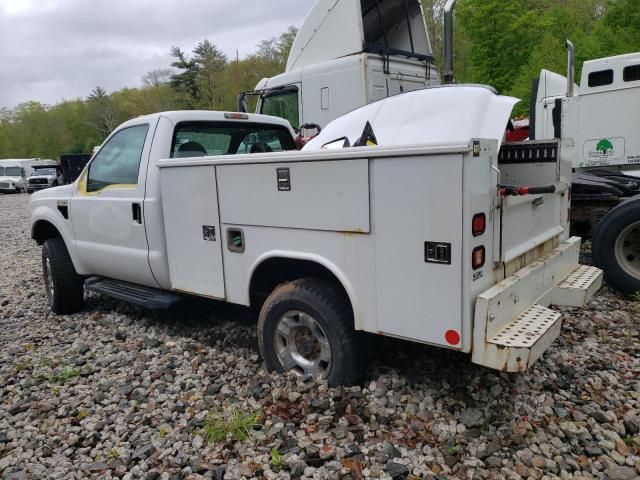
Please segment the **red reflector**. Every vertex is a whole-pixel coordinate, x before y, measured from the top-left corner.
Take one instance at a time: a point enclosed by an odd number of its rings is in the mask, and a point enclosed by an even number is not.
[[[248,114],[240,113],[225,113],[224,116],[226,119],[241,120],[248,120],[249,118]]]
[[[483,212],[475,215],[472,220],[472,232],[474,237],[481,235],[485,232],[486,228],[486,216]]]
[[[484,266],[485,262],[485,246],[479,246],[474,249],[472,255],[472,269],[476,270]]]
[[[460,335],[457,331],[453,330],[448,330],[445,334],[445,339],[449,344],[454,346],[459,344],[460,342]]]

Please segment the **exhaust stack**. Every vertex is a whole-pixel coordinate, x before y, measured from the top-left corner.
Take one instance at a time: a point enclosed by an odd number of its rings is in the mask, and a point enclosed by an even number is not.
[[[444,58],[444,83],[453,83],[454,78],[453,63],[453,11],[457,0],[448,0],[444,8],[444,30],[443,34],[444,38],[444,50],[443,54]]]
[[[570,40],[566,40],[566,46],[568,53],[568,58],[567,85],[566,96],[570,97],[574,96],[575,74],[575,65],[576,59],[575,48],[573,44]]]

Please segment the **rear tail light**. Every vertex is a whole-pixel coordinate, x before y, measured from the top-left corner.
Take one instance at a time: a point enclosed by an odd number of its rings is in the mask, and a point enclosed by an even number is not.
[[[473,270],[477,270],[483,267],[485,263],[485,246],[479,246],[474,249],[472,255],[472,266]]]
[[[472,220],[472,232],[474,237],[480,236],[485,232],[486,228],[486,217],[485,213],[475,214]]]

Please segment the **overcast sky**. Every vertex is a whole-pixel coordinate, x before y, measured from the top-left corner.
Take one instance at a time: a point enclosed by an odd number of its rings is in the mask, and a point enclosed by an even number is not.
[[[220,47],[232,59],[237,48],[241,57],[252,52],[259,41],[283,33],[290,24],[299,27],[315,0],[0,0],[0,106],[12,107],[29,99],[51,104],[66,99],[85,97],[98,85],[110,92],[125,87],[140,87],[142,76],[151,70],[168,67],[171,62],[168,52],[172,44],[188,51],[205,37]]]

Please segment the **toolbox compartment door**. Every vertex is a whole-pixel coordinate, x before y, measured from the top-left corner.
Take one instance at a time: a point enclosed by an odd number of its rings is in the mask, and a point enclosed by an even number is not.
[[[225,299],[225,291],[221,249],[222,242],[220,228],[215,166],[180,166],[160,169],[160,176],[169,268],[172,289],[188,293],[220,299]]]
[[[461,348],[462,342],[451,345],[445,338],[448,331],[455,331],[460,338],[462,322],[461,289],[462,283],[462,224],[463,208],[461,190],[462,186],[463,154],[445,154],[422,157],[388,158],[372,160],[373,177],[374,231],[376,242],[376,280],[379,330],[385,334],[438,345]],[[442,249],[440,263],[428,259],[428,244]]]

